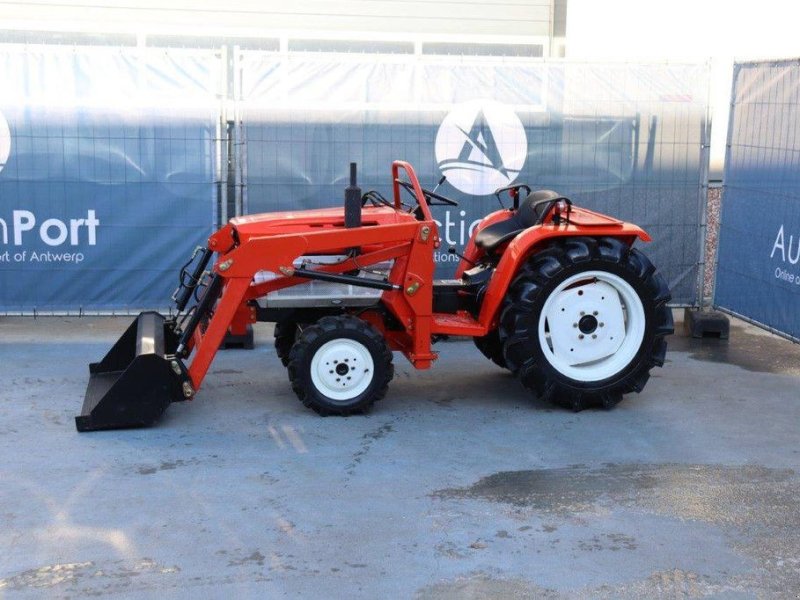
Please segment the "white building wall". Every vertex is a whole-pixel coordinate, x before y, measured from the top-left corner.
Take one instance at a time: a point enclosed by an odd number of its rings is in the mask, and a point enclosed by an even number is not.
[[[762,0],[756,3],[737,0],[668,0],[657,2],[638,0],[569,0],[567,19],[567,56],[571,58],[597,60],[658,60],[681,61],[689,60],[712,61],[711,98],[712,116],[711,177],[720,178],[724,159],[730,100],[732,66],[734,59],[800,57],[800,36],[797,31],[800,20],[800,4],[783,0]]]
[[[75,31],[106,31],[111,24],[119,31],[134,32],[138,31],[202,34],[234,33],[256,35],[278,31],[313,32],[381,32],[391,35],[398,32],[431,35],[539,37],[550,35],[554,5],[564,5],[560,0],[237,0],[26,0],[11,1],[1,0],[2,28],[40,28],[69,29]]]

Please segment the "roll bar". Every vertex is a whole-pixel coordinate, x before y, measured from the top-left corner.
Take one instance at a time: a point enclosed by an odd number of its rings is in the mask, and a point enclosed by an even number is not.
[[[419,206],[425,219],[429,221],[433,220],[431,212],[413,167],[407,161],[395,160],[392,164],[392,174],[394,201],[395,207],[398,211],[402,209],[400,194],[400,186],[398,182],[399,172],[401,168],[405,171],[412,186]]]

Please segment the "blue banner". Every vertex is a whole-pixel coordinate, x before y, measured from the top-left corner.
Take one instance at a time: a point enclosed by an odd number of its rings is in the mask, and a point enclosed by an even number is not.
[[[800,338],[800,196],[800,118],[797,111],[800,101],[800,65],[795,61],[735,64],[734,70],[733,106],[728,135],[728,153],[725,166],[715,298],[715,305],[794,338]]]
[[[11,54],[3,57],[0,66],[13,76],[0,100],[0,239],[0,312],[123,310],[166,306],[177,283],[177,270],[196,244],[202,244],[211,231],[215,193],[213,171],[215,112],[195,106],[182,111],[167,107],[166,97],[184,102],[170,90],[161,99],[137,79],[148,66],[108,50],[110,56],[94,51],[85,56]],[[109,107],[103,106],[98,80],[105,79],[110,94]],[[148,94],[146,104],[133,97],[119,98],[119,91],[138,92]],[[53,83],[70,81],[60,95]],[[183,85],[180,77],[171,78],[178,92]],[[39,69],[18,68],[36,63]],[[110,64],[119,68],[112,74]]]
[[[359,184],[363,190],[375,189],[391,197],[390,163],[398,158],[412,163],[424,187],[432,188],[443,174],[448,179],[438,191],[459,202],[459,207],[435,207],[432,212],[439,223],[443,245],[435,255],[438,277],[451,277],[459,257],[446,251],[451,244],[461,251],[477,221],[500,206],[492,191],[516,182],[565,194],[579,204],[641,225],[654,239],[643,248],[669,281],[674,304],[696,305],[699,301],[700,230],[704,203],[707,69],[696,65],[588,65],[577,63],[462,61],[438,64],[395,58],[381,61],[368,57],[353,57],[337,62],[323,55],[282,58],[276,54],[245,52],[241,60],[244,138],[246,142],[247,206],[249,213],[341,205],[348,180],[348,162],[359,162]]]

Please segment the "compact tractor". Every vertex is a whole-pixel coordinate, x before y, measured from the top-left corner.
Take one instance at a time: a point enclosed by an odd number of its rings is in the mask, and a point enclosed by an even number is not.
[[[249,215],[235,218],[212,235],[181,271],[180,284],[173,297],[178,315],[169,318],[155,312],[141,313],[102,360],[90,365],[90,380],[77,428],[84,431],[153,425],[171,402],[189,400],[197,394],[215,356],[227,336],[242,335],[256,321],[274,322],[276,352],[287,369],[290,385],[302,403],[322,415],[347,415],[366,411],[386,394],[393,372],[393,352],[400,352],[418,369],[428,369],[438,357],[432,344],[449,336],[469,336],[485,356],[514,375],[537,396],[578,411],[589,406],[613,407],[626,393],[643,391],[652,367],[664,364],[667,336],[673,332],[669,286],[642,252],[632,247],[636,240],[651,241],[647,233],[637,226],[578,206],[558,193],[517,184],[496,191],[498,201],[507,196],[510,205],[489,214],[475,227],[452,280],[434,279],[434,252],[442,243],[430,206],[457,203],[420,185],[412,166],[399,160],[392,165],[392,200],[375,190],[361,194],[353,163],[343,207]]]

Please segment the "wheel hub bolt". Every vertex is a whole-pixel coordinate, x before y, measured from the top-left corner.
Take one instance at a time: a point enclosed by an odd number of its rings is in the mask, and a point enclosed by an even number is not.
[[[584,339],[584,335],[583,334],[579,334],[579,339]]]

